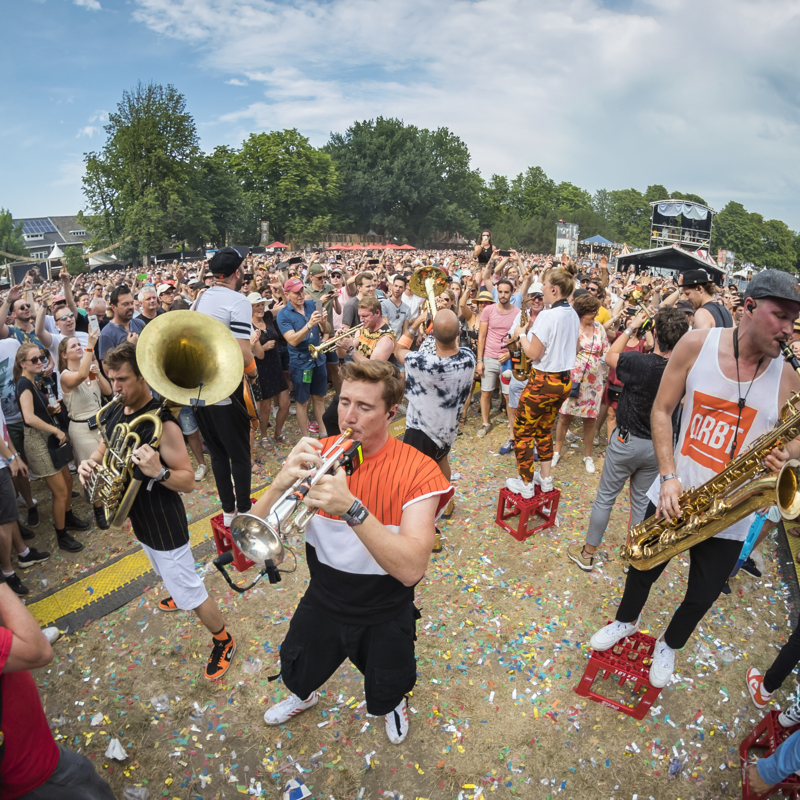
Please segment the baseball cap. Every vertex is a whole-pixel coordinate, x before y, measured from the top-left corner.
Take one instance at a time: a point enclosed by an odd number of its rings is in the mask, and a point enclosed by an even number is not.
[[[190,289],[196,289],[203,288],[205,287],[205,283],[201,281],[197,280],[192,280],[188,285]]]
[[[317,275],[324,274],[325,270],[323,266],[318,263],[314,263],[309,270],[309,274],[313,276],[313,275]]]
[[[708,273],[705,269],[700,268],[698,269],[690,269],[683,272],[683,279],[682,286],[687,287],[712,282],[712,280]]]
[[[284,284],[282,289],[286,292],[293,292],[302,291],[304,288],[303,282],[298,278],[289,278]]]
[[[173,290],[175,288],[171,285],[166,283],[161,283],[157,288],[157,295],[159,296],[163,293],[169,290]]]
[[[63,294],[59,294],[59,295],[54,296],[52,300],[52,303],[56,303],[65,302],[66,300],[65,296]]]
[[[539,295],[543,295],[543,284],[537,281],[532,283],[528,290],[527,295],[533,295],[537,294]]]
[[[331,276],[333,276],[337,275],[341,277],[343,276],[343,272],[340,268],[336,268],[331,271]]]
[[[242,263],[244,259],[238,251],[231,247],[224,247],[217,251],[210,260],[208,265],[209,271],[213,274],[228,277],[234,273]]]
[[[676,308],[681,310],[685,313],[690,313],[693,315],[695,310],[693,305],[691,301],[687,299],[683,299],[678,301],[675,305]]]
[[[264,302],[266,302],[259,292],[250,292],[247,296],[247,300],[253,305]]]
[[[766,269],[756,275],[749,283],[744,295],[744,299],[775,298],[791,301],[800,305],[800,285],[798,285],[797,279],[788,273],[781,270]]]

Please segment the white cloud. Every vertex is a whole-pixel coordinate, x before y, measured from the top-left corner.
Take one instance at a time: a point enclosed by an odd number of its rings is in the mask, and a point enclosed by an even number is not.
[[[296,127],[318,145],[356,120],[385,115],[430,128],[446,126],[465,141],[483,175],[516,173],[538,164],[555,180],[568,180],[590,189],[664,184],[668,189],[696,192],[718,208],[734,197],[751,209],[800,227],[798,181],[791,166],[800,161],[800,82],[796,69],[796,43],[800,37],[800,17],[792,0],[709,0],[700,4],[686,0],[657,5],[646,0],[567,0],[559,5],[541,0],[442,0],[437,3],[414,0],[331,0],[325,3],[297,0],[292,5],[268,0],[135,0],[134,17],[156,32],[196,47],[203,66],[263,86],[263,93],[238,110],[224,115],[215,130],[229,138],[253,130]],[[236,46],[219,46],[228,36]]]
[[[77,6],[86,8],[87,10],[94,11],[98,11],[102,10],[99,0],[74,0],[74,4]]]
[[[233,78],[225,82],[226,84],[236,86],[243,87],[248,85],[247,81],[235,78]]]
[[[89,125],[82,128],[78,131],[76,138],[86,137],[91,139],[96,133],[100,133],[101,129],[98,127]]]
[[[107,122],[109,117],[109,112],[102,110],[98,110],[91,115],[88,120],[90,123],[95,122]]]
[[[68,187],[73,190],[77,187],[79,191],[81,186],[84,172],[84,165],[83,158],[78,155],[74,155],[61,163],[58,168],[58,177],[49,183],[51,187]]]

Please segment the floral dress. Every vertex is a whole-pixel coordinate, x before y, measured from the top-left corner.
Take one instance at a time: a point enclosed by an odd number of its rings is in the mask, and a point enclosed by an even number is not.
[[[597,320],[593,324],[593,334],[587,335],[581,327],[576,364],[571,373],[573,385],[580,384],[578,398],[569,397],[564,401],[559,412],[565,415],[593,419],[598,416],[602,400],[607,369],[603,358],[610,347],[605,329]]]

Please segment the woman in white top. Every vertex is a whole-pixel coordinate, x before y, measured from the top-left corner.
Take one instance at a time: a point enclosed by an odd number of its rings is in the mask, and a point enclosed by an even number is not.
[[[579,319],[567,300],[574,290],[576,269],[572,263],[547,271],[543,291],[545,301],[550,307],[538,314],[530,332],[518,326],[515,332],[531,364],[530,378],[520,398],[514,425],[514,445],[520,477],[506,480],[506,488],[527,498],[533,497],[537,482],[544,493],[552,490],[551,463],[553,455],[552,427],[559,408],[570,392],[572,385],[570,371],[575,365],[580,327]],[[535,455],[538,451],[541,472],[534,472]]]

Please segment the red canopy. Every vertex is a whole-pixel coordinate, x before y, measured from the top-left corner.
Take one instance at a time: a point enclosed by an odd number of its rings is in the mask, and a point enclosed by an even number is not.
[[[399,249],[404,250],[414,250],[417,249],[409,244],[404,244],[399,247]]]
[[[401,249],[401,247],[395,244],[389,243],[390,244],[386,244],[384,249],[388,249],[397,250]]]
[[[271,244],[267,245],[265,249],[287,249],[287,245],[284,244],[278,241],[276,241]]]

